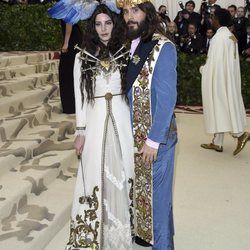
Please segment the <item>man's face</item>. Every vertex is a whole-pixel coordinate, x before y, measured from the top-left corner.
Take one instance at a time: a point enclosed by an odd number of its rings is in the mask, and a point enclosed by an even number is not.
[[[231,7],[229,8],[228,9],[228,10],[233,18],[234,16],[235,18],[236,13],[235,9]]]
[[[214,33],[212,29],[208,29],[206,33],[207,38],[210,39],[213,37]]]
[[[190,35],[194,35],[196,32],[196,27],[194,25],[190,24],[189,24],[188,28],[188,32]]]
[[[167,11],[166,7],[162,6],[159,11],[161,13],[166,14],[167,12]]]
[[[190,13],[192,13],[194,10],[193,4],[189,3],[187,4],[186,5],[185,9]]]
[[[244,14],[244,9],[242,8],[238,8],[237,11],[237,17],[241,18],[242,17],[243,17],[245,13]]]
[[[167,29],[171,34],[176,32],[177,29],[176,26],[175,22],[169,22],[167,25]]]
[[[134,39],[140,37],[144,29],[146,14],[137,6],[130,6],[128,5],[123,8],[123,16],[125,21],[127,25],[128,33],[128,37],[132,39]]]
[[[250,35],[250,27],[249,25],[246,29],[247,35]]]
[[[215,3],[217,1],[215,0],[208,0],[208,4],[210,4],[210,5]]]

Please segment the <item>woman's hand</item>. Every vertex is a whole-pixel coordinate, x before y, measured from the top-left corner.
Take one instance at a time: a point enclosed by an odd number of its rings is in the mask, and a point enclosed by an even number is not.
[[[68,52],[68,44],[66,43],[67,44],[63,44],[63,46],[61,50],[62,53],[64,53]]]
[[[85,142],[85,136],[81,135],[77,135],[77,137],[75,139],[74,143],[74,147],[76,151],[76,153],[79,157],[80,156],[83,150]]]

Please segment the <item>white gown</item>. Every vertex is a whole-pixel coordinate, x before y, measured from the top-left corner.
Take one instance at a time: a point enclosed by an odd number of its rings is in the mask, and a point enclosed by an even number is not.
[[[132,241],[131,232],[132,208],[131,209],[132,199],[131,195],[133,180],[133,142],[130,118],[129,108],[124,98],[120,95],[116,95],[109,101],[104,98],[106,93],[119,94],[121,91],[121,82],[119,69],[105,77],[102,72],[96,76],[95,98],[94,104],[86,103],[82,106],[80,88],[80,74],[81,61],[78,53],[76,56],[74,73],[76,104],[76,113],[77,127],[86,127],[84,148],[82,154],[82,163],[79,168],[73,201],[70,239],[66,249],[90,249],[113,250],[128,250],[132,249]],[[82,204],[79,198],[86,195],[89,196],[89,202]]]

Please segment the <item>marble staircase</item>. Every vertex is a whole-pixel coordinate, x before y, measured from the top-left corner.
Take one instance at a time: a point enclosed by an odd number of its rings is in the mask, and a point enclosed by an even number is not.
[[[75,179],[77,170],[77,158],[73,149],[75,119],[74,115],[62,114],[61,110],[58,83],[58,54],[53,52],[12,52],[10,53],[0,53],[0,250],[40,250],[44,249],[69,220]]]

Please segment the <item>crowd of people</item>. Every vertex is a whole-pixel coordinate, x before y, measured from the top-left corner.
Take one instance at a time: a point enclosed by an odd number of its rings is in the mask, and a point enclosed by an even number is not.
[[[196,6],[195,1],[187,1],[184,5],[181,1],[179,4],[182,10],[178,12],[173,21],[171,21],[168,15],[167,6],[161,5],[158,9],[158,13],[162,23],[168,35],[175,43],[181,51],[189,53],[202,54],[206,54],[210,45],[210,41],[215,32],[212,26],[212,22],[215,10],[221,7],[216,2],[216,0],[209,0],[207,1],[203,1],[197,12],[195,10]],[[232,5],[228,6],[228,11],[230,12],[232,19],[229,27],[230,31],[234,34],[238,41],[239,55],[246,57],[250,57],[250,21],[246,14],[250,5],[248,3],[247,6],[239,7]]]

